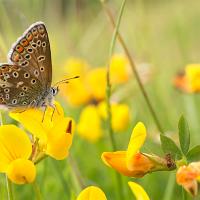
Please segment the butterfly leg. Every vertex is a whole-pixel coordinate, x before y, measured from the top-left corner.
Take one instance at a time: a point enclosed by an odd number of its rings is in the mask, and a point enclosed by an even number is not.
[[[45,109],[44,110],[42,120],[42,124],[44,122],[45,114],[47,109],[47,105],[43,105]]]

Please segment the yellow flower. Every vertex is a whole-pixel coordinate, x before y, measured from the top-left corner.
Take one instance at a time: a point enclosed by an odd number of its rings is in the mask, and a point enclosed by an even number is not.
[[[129,186],[131,189],[131,190],[134,194],[136,198],[136,200],[150,200],[150,199],[144,189],[138,184],[134,182],[128,182]]]
[[[115,132],[118,132],[122,131],[126,129],[128,125],[130,120],[130,116],[129,109],[128,105],[124,104],[112,103],[111,105],[112,123],[112,127]],[[102,101],[98,106],[99,113],[100,115],[104,120],[107,119],[107,109],[106,102]]]
[[[94,186],[90,186],[86,188],[79,194],[79,195],[76,200],[107,200],[107,199],[104,193],[100,188]]]
[[[64,113],[62,108],[58,102],[56,102],[55,105],[55,111],[53,115],[53,108],[49,107],[48,106],[45,113],[38,109],[29,109],[23,112],[19,113],[13,113],[15,112],[10,113],[10,116],[16,120],[23,124],[23,126],[35,136],[39,139],[39,147],[40,151],[58,160],[64,159],[64,158],[68,156],[68,152],[70,147],[72,143],[74,124],[73,120],[71,118],[65,117],[64,118]],[[44,121],[43,119],[42,121],[43,117],[44,115]]]
[[[89,66],[84,60],[73,58],[72,58],[68,60],[67,61],[65,66],[68,76],[63,78],[67,78],[72,77],[77,75],[80,76],[79,78],[68,84],[62,84],[59,86],[60,88],[61,93],[66,99],[70,105],[75,106],[79,106],[85,104],[91,99],[91,95],[88,91],[88,89],[85,82],[86,82],[85,79]]]
[[[105,99],[106,93],[106,68],[104,67],[98,67],[93,69],[88,72],[86,79],[87,88],[88,88],[92,96],[92,98],[98,101]]]
[[[102,155],[102,159],[106,165],[112,168],[113,168],[120,173],[126,176],[135,177],[141,177],[150,172],[161,170],[171,170],[175,168],[174,164],[171,160],[171,165],[169,165],[169,160],[161,158],[155,155],[151,155],[144,153],[140,153],[139,150],[143,144],[145,140],[146,136],[146,129],[143,123],[139,122],[135,127],[132,132],[132,133],[127,150],[127,151],[105,152]]]
[[[176,180],[178,184],[183,186],[185,190],[191,194],[191,195],[196,196],[198,191],[198,184],[197,184],[200,180],[200,162],[193,162],[186,166],[181,166],[178,170],[176,176]]]
[[[176,87],[184,91],[185,92],[193,93],[194,92],[200,92],[200,64],[190,64],[186,66],[185,73],[177,75],[174,81]]]
[[[121,54],[114,54],[111,59],[110,64],[110,71],[111,83],[114,84],[119,84],[127,82],[129,79],[130,72],[129,64],[128,60],[125,55]]]
[[[32,145],[28,136],[26,133],[17,127],[13,125],[4,125],[0,127],[0,172],[6,173],[9,179],[13,182],[17,184],[22,184],[34,182],[36,174],[36,169],[33,162],[29,160],[30,157],[32,153]]]
[[[200,90],[200,64],[189,64],[191,65],[187,65],[186,68],[186,77],[188,81],[188,86],[190,91],[193,92],[199,92]]]
[[[79,135],[88,140],[91,142],[95,142],[100,138],[102,137],[101,120],[101,119],[98,113],[97,107],[93,105],[89,105],[84,108],[80,115],[79,123],[77,125],[77,130],[79,134]]]

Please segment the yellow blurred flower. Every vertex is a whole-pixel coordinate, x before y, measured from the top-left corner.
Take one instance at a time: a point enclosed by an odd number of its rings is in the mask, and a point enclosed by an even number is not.
[[[68,76],[63,78],[73,77],[75,75],[81,76],[79,78],[73,81],[73,83],[66,84],[62,84],[58,87],[60,87],[61,94],[65,97],[69,104],[75,106],[79,106],[85,104],[90,101],[91,97],[91,95],[88,91],[85,78],[87,73],[89,69],[89,65],[83,60],[75,58],[72,58],[68,60],[67,61],[65,65],[65,66]]]
[[[77,130],[80,136],[91,142],[95,142],[100,138],[102,137],[102,131],[103,133],[101,126],[101,119],[98,113],[97,107],[93,105],[87,105],[82,111],[80,115],[79,123],[77,125]]]
[[[116,54],[112,56],[110,63],[110,71],[111,83],[114,84],[119,84],[127,82],[129,80],[130,74],[129,62],[127,58],[124,54]]]
[[[176,87],[184,91],[185,92],[193,93],[194,92],[200,92],[200,64],[188,64],[185,69],[185,73],[179,74],[175,77],[174,83]]]
[[[104,101],[96,105],[89,105],[83,108],[80,115],[79,122],[77,125],[77,130],[80,136],[87,140],[91,142],[95,142],[99,140],[102,137],[103,133],[102,123],[102,119],[107,119],[107,113],[106,104]],[[125,104],[118,104],[116,103],[111,105],[112,119],[112,125],[115,132],[119,132],[125,130],[127,127],[130,120],[130,118],[129,107]]]
[[[189,166],[184,165],[179,168],[176,175],[176,180],[178,184],[183,186],[185,190],[191,194],[191,195],[196,196],[198,192],[198,183],[200,180],[200,162],[193,162],[188,165]]]
[[[130,121],[130,114],[128,105],[124,104],[112,103],[111,105],[112,123],[112,127],[115,132],[117,132],[124,131],[127,127]],[[105,120],[107,119],[107,106],[105,101],[99,103],[98,108],[100,116]]]
[[[155,155],[151,155],[144,153],[140,153],[139,150],[143,144],[146,138],[146,129],[143,123],[139,122],[135,127],[132,132],[132,133],[127,150],[127,151],[105,152],[102,155],[102,159],[106,165],[112,168],[113,168],[120,173],[126,176],[135,177],[141,177],[148,173],[155,171],[166,170],[170,170],[174,169],[174,167],[173,162],[169,167],[169,161],[166,159],[161,158]]]
[[[138,184],[134,182],[130,182],[132,181],[128,182],[128,184],[131,189],[131,190],[134,194],[136,198],[136,200],[150,200],[149,196],[147,194],[143,188]]]
[[[92,101],[98,102],[105,99],[106,95],[106,67],[97,67],[93,68],[88,65],[86,61],[76,58],[71,58],[66,61],[65,67],[67,75],[63,78],[68,78],[76,75],[81,77],[73,81],[73,83],[65,84],[60,85],[60,89],[61,93],[71,106],[80,106],[88,103]],[[117,54],[112,56],[110,63],[110,74],[111,84],[121,84],[127,82],[129,78],[129,64],[127,58],[122,54]]]
[[[55,159],[59,160],[63,159],[68,156],[68,152],[72,142],[73,135],[74,123],[72,119],[67,117],[64,117],[64,113],[62,108],[58,102],[55,102],[55,111],[53,114],[53,108],[49,107],[48,106],[45,113],[38,109],[29,109],[23,112],[19,113],[10,112],[10,116],[19,122],[23,124],[23,126],[35,136],[39,139],[39,152],[44,154],[44,153],[54,158]],[[36,155],[37,158],[40,155]],[[43,119],[44,116],[44,121]]]
[[[96,100],[97,101],[104,100],[106,96],[106,68],[104,67],[99,67],[97,68],[91,69],[88,73],[86,77],[86,81],[87,87],[89,90],[92,96],[92,98]]]
[[[100,188],[94,186],[90,186],[86,188],[79,194],[79,195],[76,200],[107,200],[107,199],[104,193]]]
[[[34,182],[36,174],[36,169],[33,162],[28,159],[31,157],[32,151],[32,145],[28,136],[26,133],[17,127],[13,125],[4,125],[0,127],[0,172],[5,173],[6,173],[9,179],[13,182],[17,184],[22,184]]]

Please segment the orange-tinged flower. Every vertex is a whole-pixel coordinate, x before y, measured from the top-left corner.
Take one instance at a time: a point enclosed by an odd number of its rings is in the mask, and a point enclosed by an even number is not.
[[[55,111],[53,114],[53,108],[49,107],[48,106],[45,112],[45,113],[40,110],[36,109],[29,109],[21,113],[10,113],[10,116],[16,120],[23,124],[23,126],[39,139],[40,150],[44,153],[58,160],[64,159],[68,154],[69,149],[72,143],[74,124],[73,120],[71,118],[65,117],[64,118],[64,113],[62,108],[58,102],[55,102]],[[44,116],[44,121],[43,119]]]
[[[112,103],[111,105],[112,123],[112,127],[115,132],[120,132],[126,129],[130,121],[130,114],[128,105],[120,103]],[[104,101],[100,103],[99,102],[98,109],[100,115],[104,120],[107,119],[107,106],[105,101]]]
[[[140,153],[137,153],[133,156],[131,166],[132,164],[132,168],[130,169],[128,168],[126,163],[127,161],[127,152],[125,151],[118,151],[114,152],[104,152],[102,155],[102,159],[107,166],[111,167],[120,173],[126,176],[133,177],[141,177],[145,175],[145,174],[149,172],[154,168],[155,164],[147,157]]]
[[[129,62],[126,56],[122,54],[114,54],[111,59],[110,64],[110,73],[111,83],[114,84],[119,84],[124,83],[128,81],[130,76],[130,69]]]
[[[4,125],[0,127],[0,172],[6,173],[9,179],[13,182],[17,184],[19,184],[30,183],[34,181],[36,174],[36,170],[33,162],[28,159],[30,158],[32,151],[32,145],[28,136],[26,133],[17,127],[13,125]]]
[[[188,64],[185,69],[185,73],[179,74],[176,77],[174,81],[175,86],[180,89],[184,91],[185,92],[193,93],[194,92],[200,92],[200,64]]]
[[[131,189],[131,190],[134,194],[136,198],[136,200],[150,200],[149,196],[147,194],[143,188],[138,184],[134,182],[130,182],[132,181],[128,182],[128,184]]]
[[[101,119],[98,113],[97,107],[93,105],[87,105],[83,110],[80,115],[79,123],[77,125],[77,130],[79,135],[87,140],[91,142],[95,142],[100,138],[102,137],[102,133],[103,131],[101,127]]]
[[[107,200],[107,199],[104,193],[100,188],[94,186],[90,186],[86,188],[85,188],[79,195],[76,200],[95,200],[93,199],[98,200]]]
[[[164,170],[171,170],[175,168],[172,161],[169,166],[169,160],[161,158],[155,155],[151,155],[144,153],[140,153],[139,150],[143,144],[145,140],[146,136],[146,129],[143,123],[139,122],[135,127],[132,132],[132,133],[127,150],[127,151],[105,152],[102,155],[102,159],[106,165],[113,168],[119,172],[126,176],[135,177],[141,177],[150,172]]]
[[[186,165],[180,167],[177,172],[176,176],[176,180],[178,184],[183,186],[186,191],[190,193],[190,194],[194,196],[197,195],[198,189],[198,184],[197,184],[199,180],[200,174],[200,162],[192,162],[194,163],[190,163],[187,167]]]

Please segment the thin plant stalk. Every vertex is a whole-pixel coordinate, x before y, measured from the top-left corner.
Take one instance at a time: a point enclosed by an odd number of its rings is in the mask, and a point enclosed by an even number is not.
[[[77,165],[77,164],[74,159],[72,155],[68,155],[70,156],[68,157],[70,165],[75,176],[77,182],[79,186],[79,187],[81,190],[85,188],[85,184],[83,180],[83,178]]]
[[[117,19],[116,27],[115,27],[112,38],[109,51],[109,55],[107,67],[107,81],[106,94],[107,114],[108,118],[107,120],[108,130],[112,146],[113,151],[115,151],[117,148],[116,143],[113,132],[112,123],[111,102],[110,104],[111,90],[110,73],[110,62],[114,49],[116,41],[118,31],[123,13],[126,1],[127,0],[123,0],[120,8],[119,15]],[[123,188],[122,179],[120,175],[116,172],[117,186],[118,184],[119,198],[122,199],[123,199]]]
[[[9,179],[5,173],[6,187],[8,198],[8,200],[13,200],[14,198],[13,197],[12,184],[10,180]],[[0,126],[4,125],[3,124],[2,114],[0,111]]]
[[[6,174],[5,176],[6,182],[6,186],[7,190],[8,200],[13,200],[14,199],[13,196],[12,188],[12,184],[8,177],[7,176]]]
[[[42,198],[41,194],[40,189],[36,181],[35,180],[32,184],[35,194],[36,198],[34,199],[38,200],[42,200]]]
[[[163,133],[163,130],[161,125],[159,121],[155,111],[152,105],[148,95],[143,85],[139,75],[137,71],[135,63],[131,56],[131,55],[127,47],[127,46],[124,41],[123,38],[116,27],[117,27],[117,23],[116,25],[112,14],[108,7],[106,5],[104,1],[102,1],[102,4],[105,11],[108,16],[113,27],[116,31],[117,33],[117,37],[120,43],[123,48],[126,55],[130,63],[131,68],[135,76],[137,82],[144,98],[147,105],[152,116],[157,127],[161,134]]]

